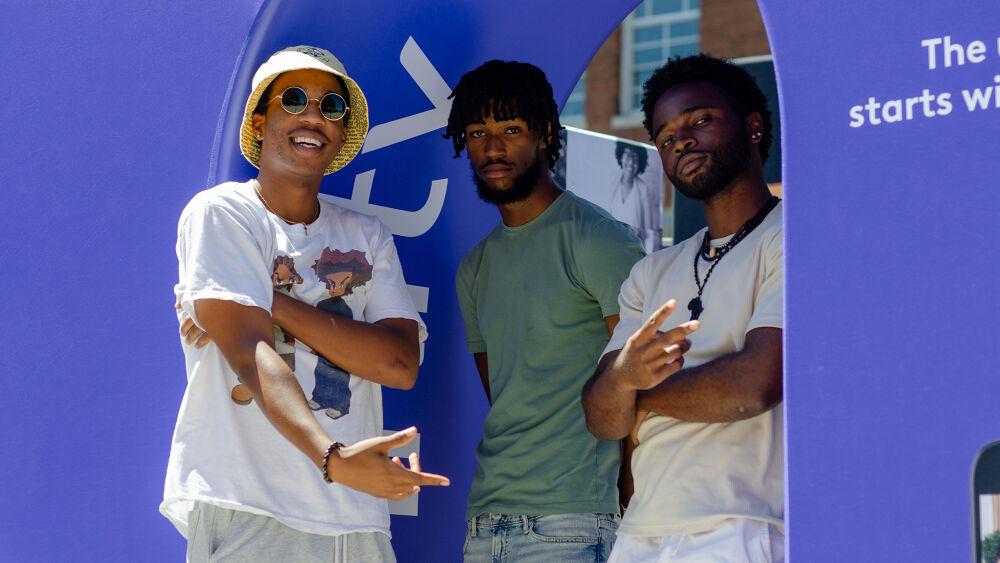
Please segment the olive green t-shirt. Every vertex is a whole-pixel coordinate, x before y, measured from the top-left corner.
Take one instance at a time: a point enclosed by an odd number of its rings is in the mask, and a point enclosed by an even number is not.
[[[462,259],[455,279],[470,353],[487,352],[492,405],[483,425],[483,437],[477,448],[477,463],[465,518],[484,513],[521,514],[614,513],[618,512],[617,478],[620,461],[619,441],[599,441],[588,432],[580,399],[583,386],[593,373],[609,337],[604,318],[619,313],[618,291],[635,263],[644,256],[640,242],[627,227],[596,206],[569,192],[563,192],[543,213],[529,223],[516,228],[500,224]]]

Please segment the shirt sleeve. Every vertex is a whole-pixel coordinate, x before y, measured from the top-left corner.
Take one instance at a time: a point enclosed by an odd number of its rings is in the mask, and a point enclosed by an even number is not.
[[[618,301],[620,319],[614,330],[611,338],[602,355],[622,349],[629,337],[635,333],[642,325],[645,320],[644,308],[645,302],[645,283],[644,266],[647,260],[641,260],[633,266],[629,275],[622,285]]]
[[[487,351],[484,339],[481,333],[479,325],[475,281],[479,255],[475,250],[464,258],[460,264],[456,276],[456,291],[464,324],[468,351],[473,354]]]
[[[754,305],[754,310],[746,330],[747,334],[755,328],[768,327],[783,329],[783,283],[784,279],[783,266],[783,229],[775,229],[764,249],[763,266],[763,275],[760,281]]]
[[[405,281],[392,235],[384,225],[379,222],[379,231],[373,246],[373,261],[372,284],[367,296],[367,301],[364,312],[364,320],[370,324],[388,318],[402,318],[414,320],[418,323],[419,342],[423,343],[427,338],[427,328],[415,307],[412,295]]]
[[[179,225],[176,249],[179,263],[178,302],[191,318],[199,324],[194,305],[198,299],[215,299],[233,301],[242,305],[259,307],[271,312],[273,293],[264,252],[254,232],[261,229],[260,225],[254,226],[251,219],[216,204],[202,204],[183,215]]]
[[[619,291],[633,266],[644,257],[644,251],[641,243],[628,227],[613,220],[604,220],[593,225],[584,245],[578,245],[575,255],[578,280],[586,290],[599,304],[604,317],[619,313]]]

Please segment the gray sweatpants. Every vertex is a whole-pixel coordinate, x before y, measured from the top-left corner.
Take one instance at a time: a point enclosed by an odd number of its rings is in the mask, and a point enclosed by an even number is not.
[[[367,562],[395,563],[395,557],[388,537],[380,532],[352,533],[336,536],[327,536],[305,533],[291,528],[272,518],[241,511],[235,511],[204,503],[196,503],[190,517],[187,552],[187,563],[274,562],[313,562],[334,563],[362,561]]]

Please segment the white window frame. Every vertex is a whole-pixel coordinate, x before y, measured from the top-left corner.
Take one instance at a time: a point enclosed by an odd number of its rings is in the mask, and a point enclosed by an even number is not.
[[[634,11],[624,19],[621,25],[621,43],[619,72],[619,102],[618,113],[612,119],[612,127],[618,128],[640,125],[643,119],[640,107],[633,107],[632,102],[636,86],[632,85],[634,65],[634,32],[636,25]],[[660,25],[671,23],[689,21],[694,19],[700,22],[701,13],[700,8],[695,9],[691,8],[677,12],[666,14],[643,16],[641,22]],[[672,38],[665,38],[662,42],[663,47],[670,47]],[[698,42],[700,46],[700,32]]]

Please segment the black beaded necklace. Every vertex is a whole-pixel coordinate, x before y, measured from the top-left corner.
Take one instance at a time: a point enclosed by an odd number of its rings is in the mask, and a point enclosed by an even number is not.
[[[776,206],[781,200],[777,197],[772,195],[765,205],[752,217],[743,224],[724,245],[714,248],[710,245],[711,238],[708,229],[705,233],[699,250],[695,255],[693,268],[695,280],[698,290],[698,295],[689,302],[688,308],[691,312],[691,320],[697,320],[704,310],[701,296],[713,271],[723,257],[756,228]],[[699,263],[702,259],[712,264],[711,265],[703,281],[700,280]]]

